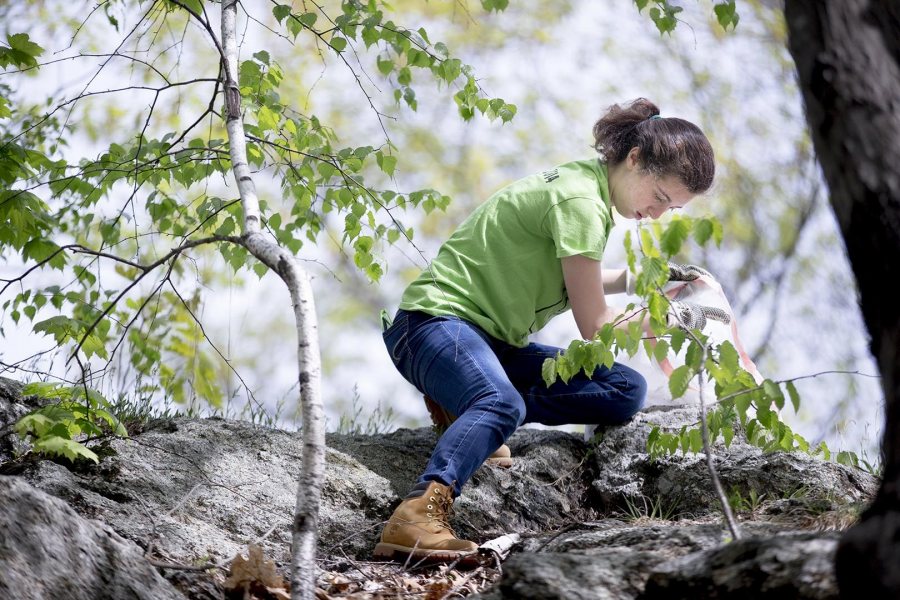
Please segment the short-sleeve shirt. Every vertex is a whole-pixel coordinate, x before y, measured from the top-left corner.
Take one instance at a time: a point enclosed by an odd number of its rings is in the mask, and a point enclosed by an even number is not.
[[[569,308],[560,259],[580,254],[595,260],[601,260],[613,221],[610,205],[606,165],[595,158],[572,162],[526,177],[499,190],[473,212],[441,247],[436,258],[404,292],[399,308],[432,314],[457,316],[477,325],[490,335],[518,347],[527,346],[529,334],[538,331],[552,318]]]

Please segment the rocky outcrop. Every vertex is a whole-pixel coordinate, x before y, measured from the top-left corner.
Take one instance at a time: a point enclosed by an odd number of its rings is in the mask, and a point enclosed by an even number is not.
[[[833,566],[837,537],[806,533],[744,539],[667,562],[651,572],[642,600],[693,600],[697,598],[720,599],[782,598],[786,600],[837,600],[838,596]]]
[[[508,470],[486,466],[478,471],[455,504],[454,526],[459,534],[479,542],[514,531],[524,538],[503,567],[503,577],[483,598],[639,598],[655,589],[711,590],[726,572],[751,583],[770,579],[769,569],[812,573],[833,591],[827,554],[835,536],[830,532],[804,538],[820,559],[803,562],[785,558],[783,548],[797,545],[796,530],[845,525],[874,492],[877,481],[866,473],[805,455],[780,453],[767,455],[737,439],[728,451],[718,450],[720,474],[728,491],[748,500],[740,516],[747,536],[761,541],[754,554],[759,558],[727,572],[728,550],[745,547],[727,541],[702,457],[690,454],[651,461],[644,448],[653,423],[673,430],[696,421],[696,408],[654,408],[639,414],[631,423],[605,430],[595,446],[576,436],[562,431],[522,429],[508,441],[516,463]],[[224,563],[253,542],[285,572],[289,563],[290,530],[301,451],[301,435],[235,421],[175,419],[150,423],[140,435],[109,441],[101,464],[25,459],[7,460],[0,469],[20,485],[28,484],[62,500],[83,517],[100,520],[152,558],[176,564]],[[319,541],[323,581],[335,579],[326,571],[339,563],[346,573],[363,572],[382,525],[421,471],[436,440],[430,428],[370,436],[329,435]],[[196,583],[178,584],[193,598],[215,597],[215,589],[199,592]],[[756,587],[765,598],[766,590],[786,587]],[[165,571],[170,581],[176,581],[175,571]]]
[[[732,542],[719,523],[684,524],[657,522],[638,525],[609,519],[582,525],[561,535],[533,537],[505,563],[501,580],[492,590],[474,597],[483,600],[527,599],[532,600],[606,599],[613,600],[694,600],[698,598],[774,598],[823,599],[836,597],[836,587],[831,562],[837,538],[836,532],[794,533],[775,523],[752,521],[741,524],[745,539]]]
[[[107,600],[133,599],[138,600],[177,600],[185,597],[170,584],[148,563],[139,547],[118,535],[111,527],[100,522],[83,518],[65,503],[34,488],[17,477],[0,477],[0,566],[0,597],[22,600],[40,600],[60,598]]]
[[[698,419],[696,407],[658,407],[639,413],[628,425],[603,429],[593,455],[596,474],[591,486],[606,510],[652,502],[664,507],[668,516],[697,517],[718,511],[717,502],[711,485],[704,455],[690,454],[652,460],[646,452],[646,441],[653,426],[672,433],[677,432],[684,424],[693,425]],[[780,452],[767,454],[737,437],[727,451],[721,443],[717,447],[717,470],[725,491],[744,497],[754,495],[771,501],[796,497],[842,505],[862,502],[874,495],[876,482],[868,473],[821,460],[809,454]]]

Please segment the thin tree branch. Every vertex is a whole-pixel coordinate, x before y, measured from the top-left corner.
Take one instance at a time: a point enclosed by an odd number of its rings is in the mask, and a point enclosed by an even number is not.
[[[213,236],[197,240],[193,240],[171,250],[162,258],[147,265],[136,265],[142,271],[140,275],[120,292],[91,324],[84,333],[67,361],[67,364],[76,355],[95,328],[112,310],[123,297],[132,289],[149,273],[159,266],[170,260],[176,258],[184,251],[194,247],[210,243],[226,241],[244,245],[240,239],[232,236]],[[102,254],[108,258],[113,258],[135,267],[136,263],[101,253],[94,252],[83,248],[80,252],[91,254]]]
[[[169,285],[193,320],[199,328],[204,338],[216,352],[238,379],[243,386],[249,397],[261,411],[266,412],[266,408],[255,396],[252,390],[231,362],[220,350],[207,333],[201,321],[194,313],[187,302],[182,296],[173,283],[169,280]]]

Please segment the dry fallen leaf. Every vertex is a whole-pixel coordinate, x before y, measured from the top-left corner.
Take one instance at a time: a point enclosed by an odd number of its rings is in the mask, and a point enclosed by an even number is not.
[[[227,595],[232,596],[238,591],[243,598],[249,594],[262,600],[290,600],[289,586],[277,572],[274,562],[265,558],[261,547],[251,543],[248,548],[248,558],[244,558],[241,554],[236,554],[231,563],[230,573],[223,585]]]

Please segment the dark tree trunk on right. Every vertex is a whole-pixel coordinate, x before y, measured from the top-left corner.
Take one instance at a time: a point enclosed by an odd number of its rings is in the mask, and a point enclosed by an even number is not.
[[[900,598],[900,347],[900,300],[888,291],[900,281],[900,4],[895,0],[786,0],[785,10],[790,36],[789,48],[796,62],[808,118],[816,151],[830,189],[830,201],[835,211],[858,286],[862,313],[871,338],[870,349],[879,366],[885,398],[884,475],[877,497],[858,523],[844,534],[837,553],[837,574],[842,598]]]

